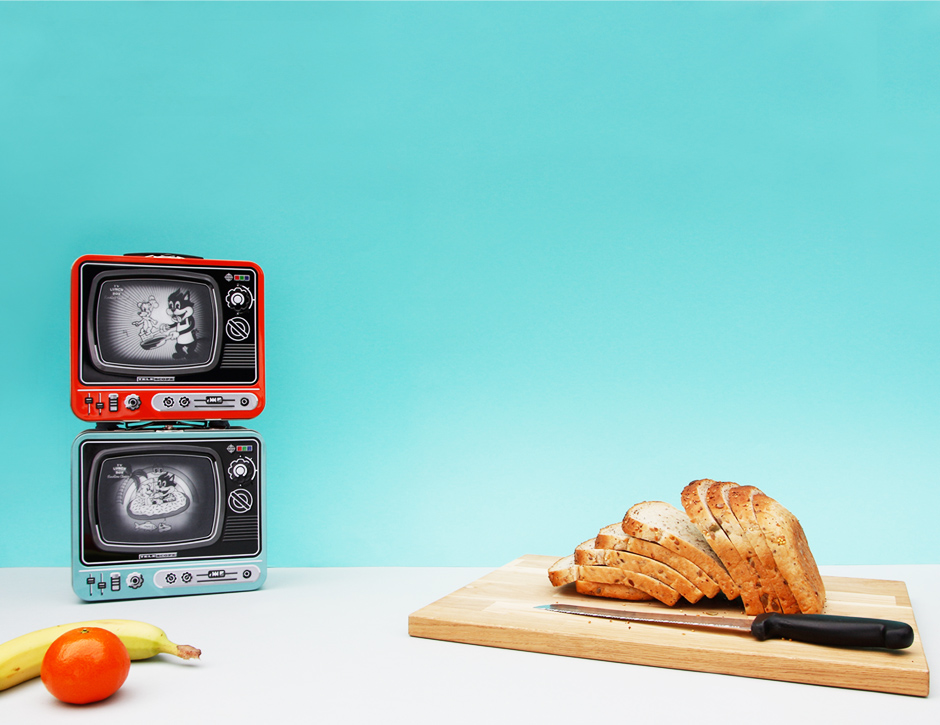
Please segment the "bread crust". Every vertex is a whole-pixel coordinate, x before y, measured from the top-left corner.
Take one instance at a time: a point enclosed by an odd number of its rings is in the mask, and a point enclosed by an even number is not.
[[[771,550],[757,520],[753,507],[752,498],[755,494],[763,492],[753,486],[739,486],[728,491],[728,501],[734,513],[763,568],[759,573],[762,581],[769,581],[776,594],[783,613],[788,614],[800,613],[800,607],[782,574],[778,569]]]
[[[753,495],[752,501],[756,517],[779,570],[799,605],[801,613],[812,614],[824,612],[826,595],[823,581],[801,525],[793,514],[771,497],[759,492]]]
[[[654,501],[635,504],[626,512],[621,526],[624,533],[637,538],[659,544],[671,551],[690,560],[708,574],[718,585],[730,601],[740,596],[740,590],[708,543],[686,513],[665,502]],[[658,518],[663,520],[651,521]]]
[[[714,486],[718,486],[719,482],[709,479],[700,479],[690,483],[682,490],[681,501],[689,517],[697,526],[712,549],[722,561],[731,577],[740,589],[740,595],[745,608],[745,613],[753,616],[765,612],[759,594],[759,589],[756,575],[742,558],[707,505],[708,492]]]

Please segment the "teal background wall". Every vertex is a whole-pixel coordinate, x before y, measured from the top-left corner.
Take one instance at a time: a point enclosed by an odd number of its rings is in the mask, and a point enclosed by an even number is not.
[[[271,565],[500,565],[524,553],[563,555],[642,499],[677,501],[685,482],[706,476],[759,486],[797,513],[822,564],[937,563],[940,316],[940,8],[936,4],[350,3],[4,3],[0,5],[0,233],[4,250],[0,516],[0,566],[66,566],[69,562],[69,456],[72,439],[85,428],[68,407],[69,268],[80,254],[154,249],[258,261],[267,275],[268,406],[253,426],[267,441]]]

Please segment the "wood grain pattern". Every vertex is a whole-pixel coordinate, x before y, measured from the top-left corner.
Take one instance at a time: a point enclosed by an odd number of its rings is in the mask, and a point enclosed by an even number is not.
[[[549,583],[546,570],[558,557],[525,555],[409,616],[409,635],[419,637],[619,662],[927,697],[929,690],[929,670],[904,582],[824,576],[828,597],[825,613],[907,621],[915,630],[914,644],[905,650],[843,649],[782,640],[760,642],[743,635],[572,616],[535,609],[539,605],[559,602],[633,611],[660,609],[678,613],[745,617],[740,601],[703,600],[695,604],[668,608],[657,602],[628,602],[588,597],[575,593],[573,585],[556,588]]]

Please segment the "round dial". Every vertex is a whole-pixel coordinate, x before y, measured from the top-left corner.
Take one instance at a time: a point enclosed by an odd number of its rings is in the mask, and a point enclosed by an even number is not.
[[[251,480],[255,477],[256,468],[254,463],[250,458],[241,457],[233,460],[228,467],[228,475],[230,479],[237,483],[243,483]]]
[[[243,285],[237,285],[226,293],[226,305],[236,312],[240,312],[250,308],[253,303],[253,297],[251,291]]]

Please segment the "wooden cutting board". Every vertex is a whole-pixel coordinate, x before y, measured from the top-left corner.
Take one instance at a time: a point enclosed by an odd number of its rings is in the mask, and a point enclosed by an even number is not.
[[[558,557],[526,555],[410,615],[409,635],[419,637],[627,663],[920,696],[929,695],[929,670],[904,582],[824,576],[827,593],[826,613],[907,621],[915,630],[914,644],[905,650],[845,649],[781,640],[758,641],[744,635],[581,617],[534,609],[539,605],[559,602],[635,611],[658,609],[679,613],[745,617],[739,602],[707,600],[691,605],[667,607],[657,602],[627,602],[579,595],[571,584],[555,589],[548,580],[547,569]]]

